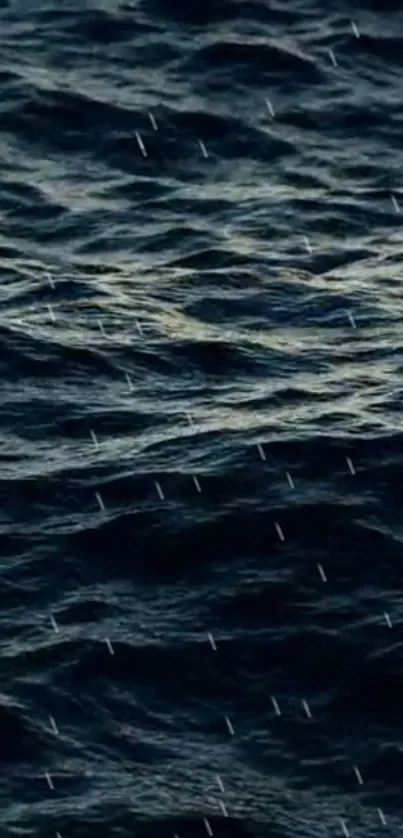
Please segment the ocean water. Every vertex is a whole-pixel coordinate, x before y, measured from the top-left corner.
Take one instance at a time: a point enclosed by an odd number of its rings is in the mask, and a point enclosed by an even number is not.
[[[403,617],[402,249],[403,4],[368,0],[2,0],[0,12],[0,815],[0,838],[249,838],[398,836],[402,831]]]

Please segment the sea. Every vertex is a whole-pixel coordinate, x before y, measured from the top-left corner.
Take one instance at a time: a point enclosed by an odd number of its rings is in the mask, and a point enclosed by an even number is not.
[[[403,2],[389,0],[0,0],[0,838],[374,838],[402,835],[403,823],[403,284]]]

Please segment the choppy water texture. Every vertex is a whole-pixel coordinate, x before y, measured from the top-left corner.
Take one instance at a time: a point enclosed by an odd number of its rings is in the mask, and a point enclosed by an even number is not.
[[[0,16],[0,259],[1,620],[0,783],[1,835],[46,838],[189,838],[401,835],[403,699],[402,618],[402,261],[403,11],[400,2],[301,0],[144,0],[137,2],[2,0]]]

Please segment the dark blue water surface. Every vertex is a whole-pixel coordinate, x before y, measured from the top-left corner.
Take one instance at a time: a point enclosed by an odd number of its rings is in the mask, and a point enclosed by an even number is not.
[[[387,0],[2,0],[0,14],[0,838],[47,838],[274,838],[401,835],[403,823],[403,439],[402,416],[403,360],[403,3]]]

